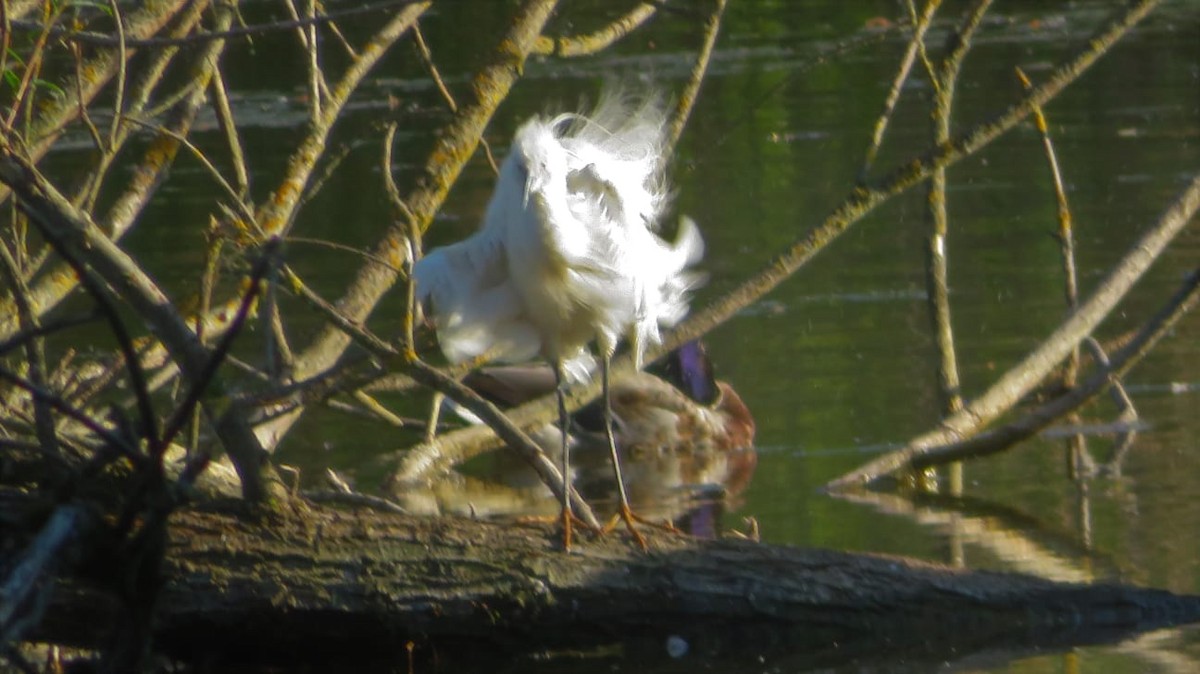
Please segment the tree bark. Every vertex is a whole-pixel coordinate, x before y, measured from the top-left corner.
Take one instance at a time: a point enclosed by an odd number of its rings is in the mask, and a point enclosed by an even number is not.
[[[957,570],[905,559],[773,546],[740,540],[701,541],[673,534],[654,535],[647,554],[616,535],[583,544],[570,556],[559,551],[557,531],[541,525],[504,525],[317,507],[264,523],[210,506],[172,515],[154,624],[157,647],[172,657],[212,663],[404,663],[406,644],[444,666],[565,653],[621,654],[653,668],[679,665],[667,652],[687,645],[687,658],[734,661],[764,656],[806,666],[875,659],[954,658],[986,648],[1037,648],[1109,640],[1138,631],[1200,620],[1200,598],[1118,585],[1066,585],[1021,575]],[[60,584],[36,638],[53,642],[95,647],[107,639],[98,626],[120,624],[120,601],[80,573]]]

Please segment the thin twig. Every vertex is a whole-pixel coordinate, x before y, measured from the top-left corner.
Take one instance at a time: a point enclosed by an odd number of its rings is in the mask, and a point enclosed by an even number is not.
[[[52,15],[51,11],[54,6],[50,3],[45,3],[43,20],[37,26],[39,34],[25,62],[21,78],[12,97],[12,105],[8,116],[4,121],[4,128],[11,130],[17,120],[17,116],[23,109],[27,110],[35,89],[34,85],[40,72],[48,40],[62,10],[60,6]],[[19,23],[10,21],[10,26]]]
[[[79,116],[96,147],[97,152],[103,156],[106,152],[106,145],[90,115],[87,106],[84,101],[84,93],[82,67],[82,55],[78,45],[71,45],[71,51],[74,68],[74,80],[76,91]],[[74,201],[78,205],[83,204],[87,194],[87,190],[81,190]],[[110,143],[107,147],[111,147]]]
[[[158,143],[150,143],[139,170],[134,170],[125,191],[114,203],[104,221],[104,231],[115,240],[126,233],[140,208],[148,199],[175,150]],[[32,289],[31,303],[39,315],[44,315],[78,286],[73,270],[65,264],[58,264],[51,270],[40,275]],[[142,109],[178,49],[172,48],[155,54],[143,71],[131,99],[130,112],[135,113]],[[129,135],[130,125],[122,125],[118,143],[102,156],[99,166],[80,190],[87,197],[71,201],[86,204],[85,210],[90,210],[101,189],[103,178],[120,146]],[[49,114],[37,128],[48,136],[24,154],[35,162],[50,147],[57,125],[65,123],[65,111],[59,111],[59,115]],[[208,1],[203,0],[189,5],[173,31],[189,31],[202,17]],[[149,30],[147,25],[163,18],[157,15],[145,16],[139,11],[133,15],[132,25],[140,34]],[[166,125],[185,132],[190,122],[189,108],[179,110]],[[0,304],[0,335],[11,334],[16,328],[15,322],[9,319],[10,313]],[[112,60],[100,57],[88,62],[85,67],[98,74],[105,68],[114,68]],[[49,258],[47,247],[36,259],[23,265],[29,275],[39,272],[42,262]],[[94,83],[81,96],[88,97],[96,95]],[[0,201],[8,194],[8,186],[0,186]],[[155,3],[155,8],[166,9]]]
[[[442,78],[433,58],[432,52],[428,46],[420,29],[419,23],[415,23],[413,27],[414,42],[418,52],[430,76],[452,113],[458,113],[458,105]],[[499,175],[499,170],[497,162],[486,139],[481,137],[479,142],[484,151],[487,160],[495,175]],[[394,123],[391,127],[393,131],[389,133],[389,140],[394,130]],[[387,173],[390,177],[390,162]]]
[[[227,90],[220,69],[215,69],[210,84],[213,95],[213,108],[229,149],[230,157],[234,172],[239,201],[245,199],[249,196],[250,184],[250,173],[247,166],[237,127],[229,101]]]
[[[47,218],[35,212],[30,214],[31,218],[42,227],[48,241],[68,265],[75,270],[81,286],[89,293],[100,312],[108,322],[120,350],[125,359],[131,389],[136,397],[143,437],[149,440],[157,437],[157,421],[147,388],[145,375],[140,366],[131,337],[104,285],[95,278],[94,274],[59,237],[53,233],[53,227],[47,227]],[[28,205],[27,196],[23,204]]]
[[[397,428],[406,427],[410,425],[406,420],[392,412],[384,406],[376,399],[366,392],[360,389],[353,392],[352,395],[370,415],[382,420],[386,423]]]
[[[60,396],[35,385],[27,379],[16,374],[0,366],[0,378],[9,382],[28,393],[36,399],[42,400],[59,412],[80,424],[115,449],[119,449],[122,454],[136,463],[145,458],[138,452],[138,448],[129,444],[126,439],[95,421],[91,415],[76,408]]]
[[[109,0],[109,5],[113,16],[117,37],[117,51],[118,65],[115,80],[116,88],[113,105],[113,115],[109,132],[108,145],[110,149],[115,146],[123,113],[125,93],[127,61],[128,56],[123,18],[117,0]]]
[[[409,511],[393,501],[381,497],[357,493],[348,493],[340,491],[319,491],[305,491],[301,493],[304,498],[315,503],[322,503],[370,508],[377,511],[399,514],[409,514]]]
[[[884,108],[876,122],[859,174],[859,183],[865,183],[880,147],[904,85],[908,78],[919,49],[924,54],[924,36],[930,25],[934,14],[940,5],[942,0],[927,0],[924,10],[916,20],[912,28],[912,35],[908,46],[895,76],[884,104]],[[927,57],[924,61],[928,63]]]
[[[1133,422],[1139,418],[1136,408],[1123,383],[1120,379],[1116,379],[1111,382],[1110,394],[1118,410],[1118,419],[1123,422]],[[1097,339],[1090,337],[1083,342],[1088,348],[1099,367],[1106,369],[1113,370],[1108,354]]]
[[[249,206],[241,198],[238,191],[231,186],[220,172],[208,159],[206,155],[185,136],[177,132],[154,123],[127,116],[126,119],[131,123],[148,128],[173,139],[188,150],[202,165],[216,184],[224,191],[246,223],[253,223],[255,217]]]
[[[937,381],[944,415],[954,414],[962,408],[963,402],[951,316],[947,251],[946,243],[949,227],[946,192],[946,167],[938,167],[930,176],[926,204],[930,230],[926,248],[927,262],[926,286],[929,299],[931,325],[938,356]],[[934,83],[932,103],[933,139],[935,144],[948,143],[951,138],[951,123],[959,73],[973,38],[992,0],[977,0],[967,12],[950,42],[951,46],[936,69],[923,57],[930,79]],[[961,493],[962,476],[960,469],[953,469],[949,475],[951,492]]]
[[[1057,205],[1058,235],[1064,272],[1065,298],[1068,311],[1074,311],[1078,304],[1076,266],[1075,262],[1072,218],[1060,169],[1046,119],[1039,105],[1032,108],[1032,116],[1035,127],[1039,133],[1049,168]],[[1079,349],[1075,348],[1068,360],[1063,377],[1063,384],[1069,388],[1075,385],[1079,364]],[[1032,88],[1032,84],[1021,68],[1016,68],[1017,76],[1026,92]]]
[[[152,456],[160,457],[167,447],[191,417],[192,408],[196,406],[205,390],[213,379],[217,370],[224,361],[235,339],[246,322],[247,317],[260,292],[262,282],[269,270],[273,266],[281,245],[279,239],[269,239],[263,247],[260,256],[250,274],[248,284],[230,328],[221,338],[210,352],[204,365],[192,379],[187,393],[166,425],[162,437],[151,449]]]
[[[329,31],[334,35],[349,57],[356,59],[359,55],[340,30],[331,17],[325,24]],[[324,4],[318,0],[316,6],[322,16],[331,16]]]
[[[727,5],[727,0],[714,0],[714,7],[706,22],[704,43],[697,55],[687,86],[680,92],[675,114],[672,118],[665,145],[668,155],[677,143],[682,134],[699,94],[720,30],[722,18]]]
[[[423,255],[422,233],[415,216],[403,201],[391,171],[393,142],[397,126],[391,123],[387,128],[383,143],[382,164],[385,187],[389,200],[396,212],[396,217],[403,219],[407,226],[406,231],[407,254],[404,258],[403,275],[405,305],[401,331],[402,347],[405,353],[414,357],[416,353],[414,332],[418,309],[415,299],[415,284],[412,273],[412,268]]]
[[[9,283],[18,311],[22,332],[29,333],[39,330],[41,326],[37,317],[31,310],[28,300],[28,288],[16,261],[5,242],[0,241],[0,265]],[[44,452],[51,455],[58,454],[58,442],[51,410],[45,400],[34,396],[33,401],[35,428],[36,434]],[[40,388],[47,388],[45,351],[43,341],[39,336],[25,341],[27,369],[31,383]]]

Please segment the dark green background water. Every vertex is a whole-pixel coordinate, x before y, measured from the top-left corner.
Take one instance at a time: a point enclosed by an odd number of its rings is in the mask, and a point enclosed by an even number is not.
[[[1128,379],[1144,427],[1116,475],[1075,482],[1067,476],[1064,439],[1050,435],[966,467],[966,500],[957,504],[882,496],[858,502],[818,495],[817,486],[934,425],[939,417],[932,342],[924,297],[924,190],[915,190],[876,211],[778,289],[707,338],[721,377],[733,382],[757,417],[760,467],[729,527],[756,517],[765,541],[907,555],[976,568],[1011,569],[1067,580],[1106,578],[1200,594],[1200,321],[1192,315]],[[896,18],[897,2],[744,2],[732,1],[706,83],[672,168],[678,210],[693,215],[707,237],[709,282],[694,304],[719,296],[821,220],[852,186],[869,135],[905,45],[896,32],[872,41],[865,26],[875,17]],[[1047,109],[1074,216],[1081,294],[1086,295],[1200,167],[1200,8],[1193,2],[1170,2]],[[948,251],[953,318],[965,394],[975,395],[1040,342],[1062,320],[1064,308],[1054,202],[1038,134],[1025,125],[950,171]],[[333,139],[350,153],[297,223],[295,233],[363,247],[376,241],[388,220],[378,161],[381,122],[401,119],[395,171],[403,192],[447,113],[410,51],[401,47],[361,92]],[[1002,2],[987,20],[963,71],[954,123],[959,130],[1000,110],[1020,93],[1012,70],[1019,65],[1036,81],[1082,42],[1116,2]],[[501,155],[516,124],[535,112],[574,106],[612,75],[679,92],[699,41],[701,18],[686,11],[667,13],[604,55],[575,60],[537,59],[494,119],[486,136]],[[305,120],[300,53],[288,35],[234,51],[229,78],[253,169],[257,201],[273,186]],[[964,671],[1085,672],[1200,671],[1200,632],[1168,631],[1119,646],[954,666]],[[197,263],[203,253],[180,236],[208,218],[213,192],[203,172],[184,159],[148,224],[129,237],[132,249],[154,255],[161,279],[184,293],[195,279],[172,274]],[[287,438],[281,457],[315,477],[327,463],[369,482],[372,456],[406,445],[413,438],[331,413],[310,416]],[[443,2],[422,26],[451,90],[462,91],[511,11],[512,2]],[[1139,326],[1200,261],[1200,231],[1193,223],[1097,334],[1104,341]],[[474,231],[492,186],[491,170],[477,157],[452,193],[429,238],[435,245]],[[908,84],[877,167],[880,174],[929,144],[926,78]],[[305,279],[335,298],[358,261],[339,253],[292,245],[289,254]],[[612,14],[603,2],[568,3],[555,25],[567,34],[597,25]],[[392,299],[373,317],[372,327],[386,335],[397,330],[398,303]],[[1114,449],[1112,436],[1090,436],[1087,448],[1102,463]],[[1111,422],[1115,411],[1106,399],[1085,411],[1085,422]],[[295,311],[288,326],[303,338],[316,323]],[[867,43],[818,64],[819,57],[849,39]],[[948,25],[943,18],[931,33],[930,48],[938,55]],[[957,17],[964,3],[947,1],[942,17]],[[252,4],[247,11],[267,16],[276,6]],[[352,34],[368,22],[345,22]]]

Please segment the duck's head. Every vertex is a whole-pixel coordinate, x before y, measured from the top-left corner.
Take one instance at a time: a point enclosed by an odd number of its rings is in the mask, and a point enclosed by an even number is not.
[[[711,362],[702,343],[698,340],[692,340],[672,351],[659,363],[648,369],[661,377],[685,393],[690,398],[703,405],[710,406],[715,404],[720,400],[721,393],[714,376]]]

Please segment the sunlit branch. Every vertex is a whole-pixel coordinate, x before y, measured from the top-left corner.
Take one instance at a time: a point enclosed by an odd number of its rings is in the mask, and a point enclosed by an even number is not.
[[[922,52],[923,60],[928,65],[928,60],[924,55],[924,37],[942,0],[927,0],[922,13],[916,17],[912,29],[912,35],[884,103],[884,108],[875,125],[859,174],[859,182],[865,183],[883,141],[885,133],[905,83],[909,76],[918,51]]]
[[[1155,316],[1150,319],[1130,344],[1113,354],[1111,359],[1097,360],[1096,372],[1067,393],[1026,413],[1017,421],[961,441],[927,448],[911,457],[911,464],[917,468],[994,454],[1030,437],[1094,399],[1115,384],[1143,358],[1164,335],[1168,334],[1182,316],[1195,307],[1200,298],[1200,269],[1196,269],[1184,282],[1180,289]]]
[[[250,182],[250,173],[246,163],[245,156],[236,123],[233,116],[225,83],[221,73],[218,68],[214,73],[210,85],[213,96],[212,106],[216,114],[219,125],[226,140],[237,186],[237,196],[239,201],[249,198]]]
[[[708,69],[721,25],[721,21],[727,4],[727,0],[713,0],[714,8],[705,25],[705,40],[697,56],[688,82],[684,89],[680,92],[676,112],[672,117],[665,147],[668,152],[675,146],[682,134],[698,95]]]
[[[944,419],[939,428],[912,440],[904,448],[887,454],[827,483],[827,489],[845,489],[861,485],[915,462],[915,458],[936,446],[962,441],[1009,408],[1036,386],[1106,317],[1193,216],[1200,205],[1200,176],[1196,176],[1155,225],[1135,243],[1088,299],[1036,348],[961,411]]]
[[[530,54],[551,55],[562,57],[574,57],[594,54],[610,46],[639,27],[655,15],[657,7],[654,3],[640,3],[627,13],[599,30],[585,35],[554,37],[540,36],[533,45]]]

